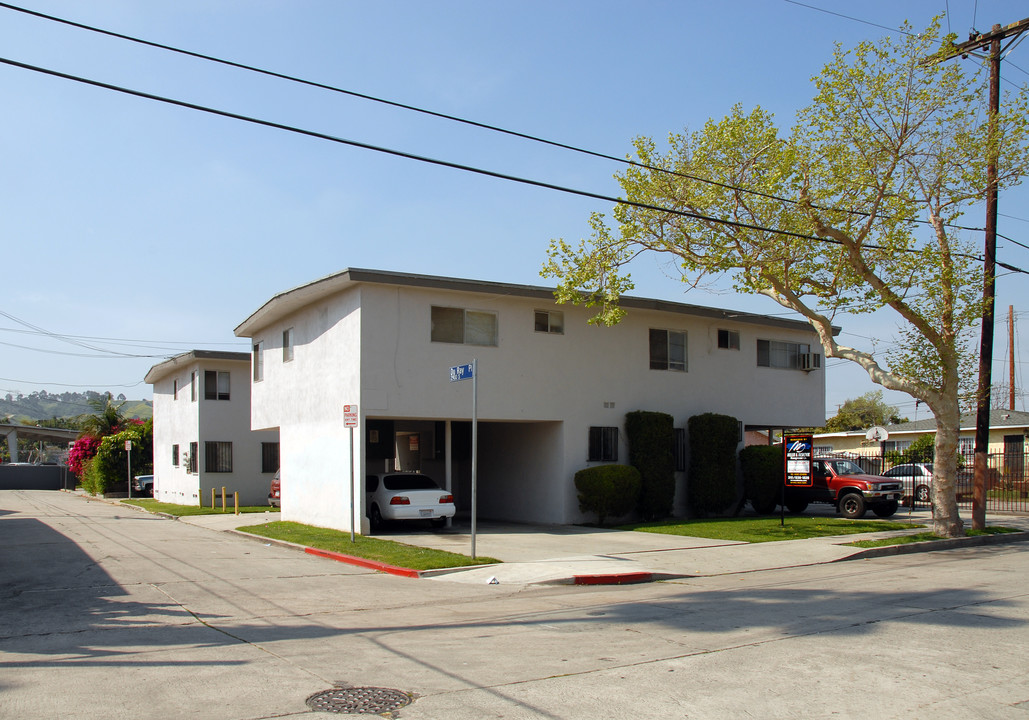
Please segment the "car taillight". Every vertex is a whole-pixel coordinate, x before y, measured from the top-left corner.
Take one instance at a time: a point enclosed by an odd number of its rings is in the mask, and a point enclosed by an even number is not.
[[[393,496],[390,501],[390,505],[409,505],[410,501],[408,497],[404,496]]]
[[[453,504],[454,500],[453,496],[448,494],[440,497],[439,502],[441,504]]]

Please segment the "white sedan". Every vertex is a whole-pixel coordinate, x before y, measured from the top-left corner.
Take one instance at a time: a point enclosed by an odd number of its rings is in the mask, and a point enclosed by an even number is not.
[[[882,475],[903,481],[904,496],[910,496],[913,488],[914,499],[918,503],[930,503],[933,472],[933,467],[931,463],[907,463],[893,467]]]
[[[379,530],[384,521],[428,520],[436,527],[444,527],[447,518],[452,518],[456,511],[453,494],[441,488],[430,476],[414,472],[391,472],[366,475],[366,488],[367,510],[372,532]]]

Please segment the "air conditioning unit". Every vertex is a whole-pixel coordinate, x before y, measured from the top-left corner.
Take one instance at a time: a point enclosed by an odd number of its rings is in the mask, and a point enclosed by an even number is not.
[[[817,353],[803,353],[799,355],[799,364],[801,369],[809,372],[821,368],[822,364],[822,356]]]

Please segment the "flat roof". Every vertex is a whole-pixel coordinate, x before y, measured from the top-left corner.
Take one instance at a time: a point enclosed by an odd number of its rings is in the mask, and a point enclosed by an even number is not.
[[[250,363],[250,354],[243,352],[199,350],[195,349],[185,353],[179,354],[153,366],[145,376],[144,381],[149,384],[153,384],[161,379],[185,366],[189,366],[200,360],[217,360]]]
[[[252,337],[255,332],[312,303],[359,284],[366,283],[437,289],[474,293],[496,294],[554,301],[554,288],[538,286],[493,282],[356,268],[349,268],[342,271],[275,295],[235,328],[234,332],[237,337]],[[624,308],[644,309],[810,332],[815,331],[807,321],[781,318],[745,312],[632,296],[622,296],[619,304]],[[833,327],[834,334],[838,334],[839,328]]]

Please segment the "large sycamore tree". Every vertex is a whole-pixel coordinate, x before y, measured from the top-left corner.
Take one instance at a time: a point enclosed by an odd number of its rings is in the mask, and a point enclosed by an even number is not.
[[[714,276],[730,278],[737,292],[764,295],[805,317],[817,333],[826,356],[858,363],[875,383],[923,401],[936,416],[935,534],[951,537],[963,533],[955,495],[960,410],[959,399],[974,383],[974,341],[978,334],[982,286],[981,235],[957,228],[963,215],[981,204],[987,189],[987,158],[992,151],[997,159],[999,189],[1015,185],[1027,167],[1027,89],[1005,96],[991,143],[984,74],[971,61],[937,61],[952,40],[940,37],[937,20],[922,34],[909,33],[837,52],[814,82],[818,93],[788,132],[779,129],[768,111],[738,107],[697,131],[672,134],[664,153],[649,137],[636,138],[634,162],[617,178],[628,201],[615,207],[613,226],[600,213],[591,216],[592,236],[576,245],[553,239],[541,275],[558,281],[557,299],[594,308],[593,323],[614,324],[622,317],[618,297],[633,286],[627,266],[647,251],[672,256],[685,283],[694,286]],[[893,344],[883,352],[840,344],[833,333],[833,322],[843,315],[885,311],[893,316]]]

